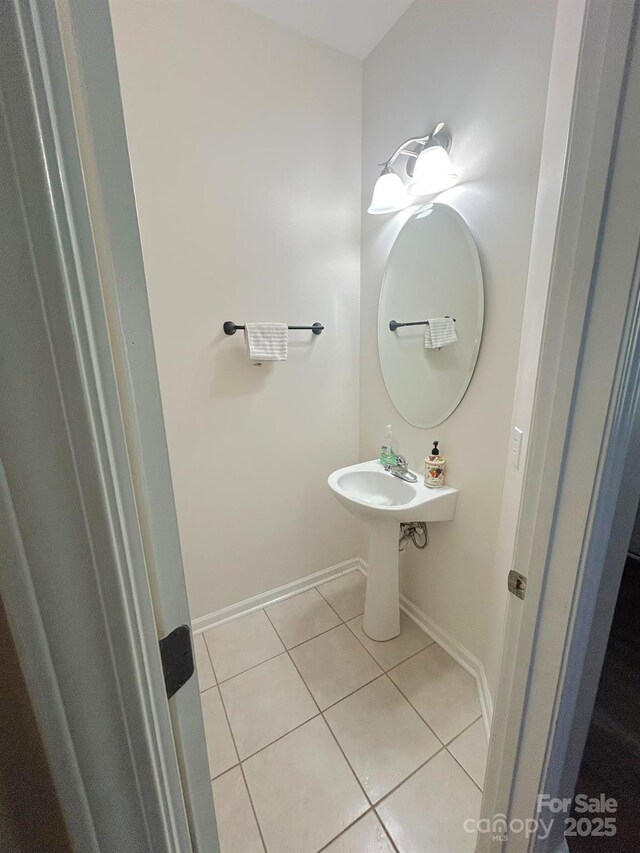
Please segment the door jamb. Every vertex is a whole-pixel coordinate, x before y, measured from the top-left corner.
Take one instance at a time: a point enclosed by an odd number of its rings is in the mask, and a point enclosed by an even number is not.
[[[65,409],[67,429],[57,440],[74,457],[77,492],[85,521],[76,530],[91,543],[92,560],[57,564],[55,578],[34,561],[16,501],[21,481],[0,466],[0,512],[6,521],[0,541],[11,571],[0,571],[0,588],[65,819],[75,848],[90,851],[112,849],[116,838],[154,853],[192,850],[159,651],[157,633],[111,345],[77,142],[57,9],[53,4],[14,0],[3,9],[4,35],[16,48],[6,65],[4,126],[16,153],[13,166],[20,181],[25,225],[40,228],[32,260],[41,298],[33,304],[33,316],[41,317],[48,331],[48,346],[33,346],[33,369],[55,373],[54,391]],[[57,611],[47,606],[53,581],[71,597],[92,582],[98,593],[79,602],[78,619],[69,619],[61,630]],[[113,726],[102,726],[103,738],[90,737],[87,714],[118,722],[125,735],[106,739]],[[90,665],[97,691],[85,691],[87,679],[68,677],[72,657],[78,673],[87,668],[84,650],[93,649]],[[48,524],[72,511],[64,493],[47,507]],[[105,0],[84,9],[86,14],[102,15],[95,38],[104,37]],[[54,440],[47,422],[37,425],[44,445]],[[25,325],[25,334],[31,331],[27,316],[5,317],[6,321]],[[121,811],[106,807],[119,796],[129,798]],[[24,471],[31,466],[29,447],[23,447]],[[204,850],[216,850],[215,829]],[[51,234],[45,256],[40,244]],[[33,146],[35,154],[30,163],[24,159]]]
[[[553,252],[553,262],[543,325],[542,345],[537,369],[532,422],[512,565],[529,579],[524,603],[510,598],[501,672],[481,816],[489,821],[500,815],[523,819],[536,818],[536,798],[551,781],[547,775],[557,717],[557,703],[565,686],[564,652],[574,630],[574,596],[585,568],[580,553],[591,532],[591,494],[596,494],[601,478],[596,450],[583,469],[588,478],[572,519],[572,542],[558,520],[573,464],[571,450],[577,431],[575,416],[589,326],[594,320],[594,274],[600,248],[598,239],[608,183],[635,9],[634,2],[591,2],[587,3],[581,42],[562,192]],[[604,335],[603,362],[612,373],[600,406],[593,405],[594,423],[603,423],[595,444],[602,438],[615,368],[619,369],[611,405],[616,405],[622,366],[617,359],[626,352],[632,333],[619,316]],[[522,836],[506,839],[486,834],[479,836],[478,851],[529,849]],[[619,300],[633,287],[628,280],[620,285]]]

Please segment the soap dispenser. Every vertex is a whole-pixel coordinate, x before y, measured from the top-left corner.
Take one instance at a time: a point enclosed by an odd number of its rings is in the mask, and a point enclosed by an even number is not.
[[[386,428],[387,431],[381,443],[380,458],[380,462],[383,466],[396,464],[395,454],[393,449],[392,426],[390,423]]]
[[[446,460],[441,453],[438,446],[439,442],[434,440],[432,451],[425,459],[425,468],[424,485],[430,488],[439,488],[445,486],[445,474],[444,472]]]

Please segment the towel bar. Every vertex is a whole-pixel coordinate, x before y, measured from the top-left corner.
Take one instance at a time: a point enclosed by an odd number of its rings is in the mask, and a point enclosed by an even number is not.
[[[389,323],[389,330],[394,331],[398,328],[408,326],[425,325],[429,325],[429,321],[404,322],[404,323],[391,320]],[[453,318],[453,322],[456,322],[456,318]],[[447,317],[449,315],[444,315]]]
[[[310,326],[296,325],[290,325],[286,328],[290,330],[311,330],[314,335],[319,335],[324,330],[324,326],[320,323],[317,322]],[[226,335],[231,335],[235,334],[237,330],[244,330],[246,325],[238,325],[231,321],[226,321],[223,325],[223,330]]]

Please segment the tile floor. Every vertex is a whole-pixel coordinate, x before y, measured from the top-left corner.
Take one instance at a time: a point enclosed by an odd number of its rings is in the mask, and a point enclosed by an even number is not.
[[[370,640],[362,630],[365,578],[356,571],[210,630],[194,639],[215,807],[222,853],[463,853],[474,851],[475,837],[464,830],[464,820],[479,814],[487,746],[474,679],[404,614],[399,638],[382,643]]]

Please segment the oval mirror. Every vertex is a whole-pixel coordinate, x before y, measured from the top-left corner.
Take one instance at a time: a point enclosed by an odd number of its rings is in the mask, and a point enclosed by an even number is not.
[[[477,360],[483,328],[484,302],[483,282],[478,253],[472,234],[460,214],[447,205],[434,203],[420,208],[404,224],[391,250],[383,278],[378,311],[378,343],[381,368],[388,393],[399,414],[412,425],[425,428],[435,426],[450,416],[462,399],[471,380]],[[440,349],[426,349],[425,344],[426,320],[447,316],[455,318],[456,342]],[[390,329],[390,324],[412,324]]]

